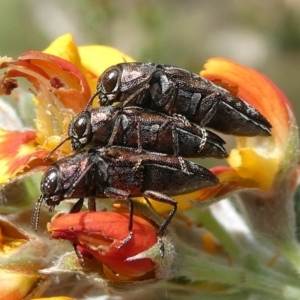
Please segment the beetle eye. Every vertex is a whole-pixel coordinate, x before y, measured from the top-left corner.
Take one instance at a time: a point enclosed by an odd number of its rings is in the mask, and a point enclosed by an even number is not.
[[[46,196],[52,195],[56,194],[58,190],[58,186],[59,174],[58,170],[51,168],[46,173],[44,173],[41,183],[41,190],[43,195]]]
[[[85,116],[81,116],[77,118],[74,123],[73,126],[74,135],[76,135],[76,137],[80,138],[85,135],[86,135],[88,124],[89,126],[89,122]]]
[[[70,137],[72,138],[72,144],[76,143],[74,142],[78,140],[79,140],[82,145],[80,146],[84,147],[87,142],[89,141],[91,134],[91,116],[89,112],[85,111],[78,116],[70,123],[68,132]]]
[[[115,92],[117,91],[119,75],[119,71],[117,68],[113,68],[103,73],[99,80],[98,87],[102,93],[110,93]]]

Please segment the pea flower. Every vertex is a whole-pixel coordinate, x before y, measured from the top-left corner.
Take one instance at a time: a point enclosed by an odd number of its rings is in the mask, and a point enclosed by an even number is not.
[[[102,263],[103,272],[108,279],[120,281],[131,281],[144,280],[154,278],[160,278],[166,271],[167,261],[172,262],[172,251],[168,251],[166,242],[165,250],[168,254],[165,260],[161,257],[158,238],[156,234],[157,229],[144,218],[134,215],[133,220],[132,238],[126,244],[122,244],[124,240],[128,235],[128,226],[129,214],[120,212],[99,212],[82,212],[74,214],[68,214],[54,218],[48,226],[48,231],[53,239],[59,239],[68,240],[76,245],[83,258],[85,257],[89,258],[93,257]],[[162,271],[161,267],[162,260],[164,268]]]
[[[263,74],[223,58],[212,58],[204,65],[204,69],[200,74],[206,78],[230,90],[252,105],[264,115],[272,125],[272,137],[237,137],[237,147],[232,150],[228,159],[230,167],[220,166],[211,169],[218,177],[221,184],[215,187],[207,188],[192,194],[193,199],[199,201],[214,198],[220,199],[232,195],[239,197],[251,224],[256,231],[260,235],[278,248],[279,252],[285,254],[294,263],[294,267],[300,270],[299,247],[295,239],[296,230],[293,198],[298,182],[298,168],[299,144],[298,129],[291,104],[281,91]]]

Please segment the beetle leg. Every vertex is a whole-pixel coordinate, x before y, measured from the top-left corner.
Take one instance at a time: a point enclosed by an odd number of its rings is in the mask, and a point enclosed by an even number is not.
[[[181,156],[178,156],[179,150],[179,144],[178,133],[174,124],[172,123],[171,127],[172,133],[173,148],[174,152],[174,156],[177,156],[178,158],[178,160],[181,166],[182,171],[186,173],[190,173],[187,170],[186,164],[184,160]],[[166,124],[167,120],[161,127],[163,127],[162,130],[164,130],[167,124]],[[185,117],[183,117],[182,122],[185,122]],[[190,124],[189,121],[188,124]],[[165,127],[162,126],[164,126],[165,124]],[[161,133],[160,131],[159,133]]]
[[[129,223],[128,227],[129,233],[127,237],[121,241],[120,245],[117,248],[119,249],[128,243],[131,239],[133,235],[132,229],[133,225],[133,218],[134,206],[132,198],[128,197],[127,199],[129,202]]]
[[[112,133],[108,142],[107,147],[109,147],[113,145],[117,134],[119,133],[119,130],[121,126],[121,123],[122,115],[119,115],[116,119]]]
[[[174,156],[178,157],[178,160],[181,166],[182,171],[186,173],[190,173],[187,170],[186,164],[184,160],[181,156],[178,156],[179,150],[179,144],[178,133],[174,124],[172,122],[171,126],[172,136],[172,142],[173,146]],[[166,130],[168,125],[170,121],[168,120],[166,120],[160,127],[159,131],[158,132],[158,137],[160,137],[160,141],[163,141],[163,131]]]
[[[177,156],[178,156],[179,150],[179,146],[178,133],[174,124],[173,122],[172,127],[172,137],[173,141],[174,155]],[[181,115],[177,114],[173,114],[173,115],[176,119],[181,121],[184,125],[189,126],[191,125],[187,118]],[[180,162],[182,166],[182,161],[180,161]],[[186,170],[186,167],[185,168]]]
[[[150,198],[156,201],[172,205],[174,207],[173,208],[167,217],[164,221],[160,226],[157,232],[158,237],[159,236],[163,235],[164,231],[170,222],[177,209],[177,202],[175,199],[168,196],[162,193],[150,190],[148,190],[143,193],[143,194],[146,199],[149,198]]]
[[[166,129],[170,123],[170,119],[166,118],[166,119],[162,124],[162,126],[161,124],[158,131],[158,135],[161,135]]]
[[[109,198],[114,198],[124,200],[128,200],[129,202],[129,222],[128,227],[129,233],[127,237],[121,241],[120,245],[116,247],[118,248],[118,249],[122,247],[130,241],[133,235],[132,229],[133,225],[133,221],[134,205],[132,198],[129,197],[130,194],[127,192],[119,189],[106,187],[104,191],[105,196]]]
[[[137,125],[137,144],[138,142],[137,147],[138,152],[140,155],[143,151],[143,150],[141,142],[141,121],[139,119],[136,121]],[[135,166],[134,167],[134,171],[137,171],[140,166],[142,162],[142,160],[143,159],[139,158],[138,159]]]
[[[97,96],[99,95],[99,91],[97,90],[89,99],[84,110],[86,110],[92,108],[93,101],[96,97]]]
[[[167,217],[160,226],[157,232],[157,236],[160,237],[163,235],[166,228],[170,222],[175,213],[177,209],[177,201],[174,199],[166,195],[159,192],[148,190],[143,193],[145,198],[149,201],[148,198],[150,198],[156,201],[169,204],[173,206],[173,208]],[[160,246],[160,252],[162,257],[164,257],[164,244],[162,240],[160,238],[159,242]]]
[[[183,124],[187,126],[191,126],[191,124],[189,120],[184,116],[180,114],[174,113],[173,112],[172,116],[177,119],[180,120]]]
[[[170,119],[166,118],[166,120],[160,125],[158,130],[157,133],[157,139],[158,137],[161,142],[163,139],[164,132],[167,130],[170,123]]]
[[[200,109],[201,111],[201,108],[205,107],[206,109],[204,118],[201,120],[200,125],[200,126],[204,126],[209,123],[209,122],[214,116],[217,111],[218,106],[222,99],[222,97],[221,93],[217,92],[215,92],[211,94],[210,95],[203,98],[201,104]],[[210,102],[212,102],[211,106],[210,103]]]
[[[144,85],[133,93],[124,101],[122,105],[123,107],[132,105],[139,104],[140,101],[141,103],[143,99],[142,98],[144,97],[139,97],[143,92],[144,91],[149,89],[149,84],[146,84]]]
[[[173,123],[172,126],[172,135],[173,143],[174,155],[177,156],[178,156],[179,149],[179,145],[178,134],[174,125]]]
[[[173,146],[174,156],[178,156],[179,150],[179,146],[178,133],[177,133],[175,125],[172,123],[170,124],[170,120],[168,119],[167,118],[161,126],[160,125],[157,135],[158,140],[159,138],[159,143],[163,143],[164,137],[164,130],[165,132],[168,128],[168,124],[169,125],[171,125],[172,141]]]
[[[65,193],[65,199],[70,197],[72,194],[74,190],[79,183],[82,179],[85,179],[85,177],[88,172],[94,164],[95,163],[90,163],[92,164],[88,165],[84,171],[78,178],[74,183],[73,181],[73,183]],[[75,206],[77,204],[76,202]]]
[[[162,95],[161,101],[159,101],[159,105],[163,107],[167,111],[169,115],[172,113],[175,102],[175,101],[177,98],[178,93],[178,89],[175,84],[172,83],[168,90],[164,93]]]
[[[205,146],[207,142],[208,135],[206,129],[202,126],[196,126],[198,127],[200,131],[202,136],[201,141],[199,147],[199,154],[202,151]]]
[[[141,137],[141,122],[139,118],[136,123],[137,123],[137,136],[138,146],[137,144],[138,153],[142,153],[143,149],[142,150]]]
[[[143,159],[139,158],[138,159],[133,169],[135,170],[133,171],[137,171],[140,166],[142,162],[142,160]]]
[[[201,134],[201,142],[199,146],[199,154],[204,147],[205,147],[207,140],[208,135],[206,130],[203,126],[194,124],[200,130]],[[172,115],[177,119],[180,120],[183,124],[187,126],[191,126],[191,124],[188,119],[184,116],[176,113]],[[175,126],[172,126],[172,130],[173,130],[176,132],[177,138],[177,143],[179,146],[178,141],[178,135]],[[173,140],[175,140],[175,137],[172,131]],[[178,155],[178,152],[174,152],[174,155]]]
[[[168,78],[162,71],[157,71],[154,75],[151,84],[150,89],[150,93],[152,100],[150,107],[166,113],[170,115],[172,114],[174,104],[176,99],[177,99],[178,93],[178,89],[176,85],[170,80]]]
[[[181,169],[184,173],[189,174],[190,174],[190,173],[187,168],[185,160],[180,156],[177,157],[177,158],[180,164]]]
[[[84,199],[85,198],[79,198],[77,202],[73,205],[69,212],[70,213],[76,213],[80,211],[83,205]]]
[[[89,198],[88,201],[88,210],[91,211],[96,211],[96,202],[94,196],[93,198]]]
[[[156,201],[169,204],[173,206],[173,209],[171,210],[169,214],[160,226],[156,233],[159,236],[163,235],[166,228],[169,224],[177,209],[177,201],[174,199],[164,194],[159,192],[153,191],[148,190],[143,193],[145,198],[149,201],[147,198],[150,198]]]

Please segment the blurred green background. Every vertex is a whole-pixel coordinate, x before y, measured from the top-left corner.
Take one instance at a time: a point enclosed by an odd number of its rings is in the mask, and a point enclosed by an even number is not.
[[[300,120],[300,107],[298,98],[300,94],[300,0],[273,0],[269,1],[255,0],[165,0],[142,1],[134,0],[119,1],[111,0],[53,0],[49,1],[31,0],[22,1],[18,0],[1,0],[0,5],[0,56],[6,55],[16,57],[25,50],[42,50],[57,37],[68,32],[72,33],[77,44],[103,44],[116,47],[140,61],[150,61],[175,65],[185,68],[191,71],[198,72],[207,58],[214,56],[223,56],[252,67],[266,74],[280,87],[293,103],[296,111],[298,120]]]

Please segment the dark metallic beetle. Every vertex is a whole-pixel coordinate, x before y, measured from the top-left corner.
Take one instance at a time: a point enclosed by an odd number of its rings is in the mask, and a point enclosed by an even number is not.
[[[186,70],[172,66],[166,65],[156,65],[152,63],[121,63],[108,68],[101,76],[98,81],[97,88],[97,93],[91,98],[90,103],[96,95],[99,95],[99,103],[102,105],[110,105],[114,103],[120,103],[124,106],[135,105],[145,107],[171,115],[178,114],[185,116],[190,121],[211,128],[224,133],[240,136],[256,136],[258,135],[267,136],[271,135],[271,124],[252,106],[220,86],[214,84],[210,81]]]
[[[90,199],[105,197],[128,200],[130,216],[129,225],[129,234],[124,243],[129,240],[132,235],[132,226],[133,204],[131,197],[143,196],[161,202],[167,203],[173,206],[173,209],[157,231],[158,236],[162,235],[166,227],[169,223],[177,208],[177,201],[169,196],[188,193],[206,187],[218,184],[218,180],[213,173],[203,167],[188,161],[184,161],[185,170],[181,170],[181,158],[164,154],[143,151],[140,153],[137,149],[121,147],[109,147],[111,148],[93,149],[88,151],[84,151],[59,160],[51,165],[44,174],[41,183],[41,195],[36,204],[33,213],[31,221],[31,225],[37,229],[40,210],[41,205],[44,200],[51,210],[62,201],[66,199],[79,198],[77,203],[71,212],[75,212],[80,210],[83,203],[83,198],[92,198]]]
[[[184,156],[185,157],[207,157],[224,158],[229,156],[223,146],[226,142],[213,132],[204,129],[204,128],[189,122],[184,118],[173,117],[146,109],[138,107],[126,107],[122,109],[110,106],[105,107],[95,108],[85,110],[81,113],[70,123],[68,133],[73,150],[80,150],[88,145],[93,147],[117,145],[136,148],[151,151]]]

